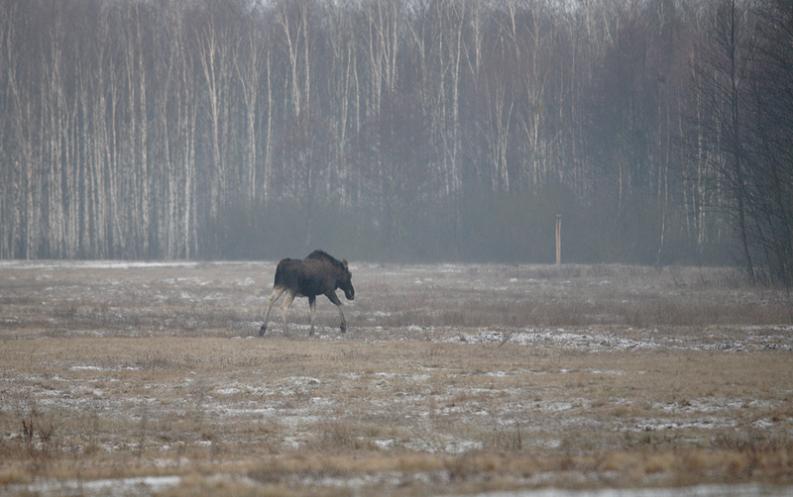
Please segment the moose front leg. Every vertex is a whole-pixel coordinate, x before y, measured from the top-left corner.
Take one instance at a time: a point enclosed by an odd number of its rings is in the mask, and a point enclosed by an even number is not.
[[[310,311],[310,336],[314,336],[314,320],[316,305],[316,296],[308,296]]]
[[[329,292],[325,293],[326,297],[335,305],[339,313],[340,317],[340,329],[342,333],[345,333],[347,329],[346,321],[341,307],[342,305],[341,301],[340,301],[333,290]]]

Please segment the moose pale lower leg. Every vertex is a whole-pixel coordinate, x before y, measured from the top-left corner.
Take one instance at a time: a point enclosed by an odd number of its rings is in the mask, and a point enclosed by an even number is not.
[[[341,308],[342,304],[341,302],[333,291],[325,293],[326,297],[335,305],[339,313],[340,317],[340,328],[342,333],[346,332],[347,327],[345,318]]]
[[[337,305],[337,309],[339,313],[340,317],[340,329],[342,333],[345,333],[347,328],[346,321],[340,305]]]
[[[285,288],[276,287],[271,294],[269,302],[268,308],[265,315],[264,321],[260,328],[259,332],[259,336],[263,336],[266,332],[268,322],[271,310],[276,301],[281,297],[286,290]]]
[[[316,305],[316,296],[309,297],[310,317],[310,336],[314,336],[314,320]]]
[[[284,300],[282,305],[283,319],[283,332],[285,336],[288,331],[287,317],[289,308],[291,305],[295,297],[295,294],[291,292],[288,292]]]

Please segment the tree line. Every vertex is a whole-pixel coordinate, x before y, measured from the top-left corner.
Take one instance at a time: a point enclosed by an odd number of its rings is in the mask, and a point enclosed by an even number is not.
[[[787,0],[508,0],[496,2],[473,0],[223,0],[1,0],[0,23],[0,258],[276,258],[320,246],[361,259],[542,261],[552,259],[554,214],[563,214],[564,259],[578,261],[741,263],[754,278],[793,278],[793,59],[793,8]]]

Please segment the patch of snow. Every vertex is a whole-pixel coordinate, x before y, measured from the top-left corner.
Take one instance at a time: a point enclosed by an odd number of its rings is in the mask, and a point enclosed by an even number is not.
[[[101,371],[105,372],[120,371],[137,371],[141,369],[140,367],[129,366],[117,367],[103,367],[92,365],[76,365],[69,367],[69,371]]]
[[[444,452],[451,454],[462,454],[473,450],[477,450],[482,449],[483,445],[482,442],[467,440],[454,440],[447,443],[444,448]]]
[[[382,440],[374,440],[373,442],[375,446],[379,449],[383,450],[387,450],[393,448],[395,444],[395,440],[393,439],[384,439]]]
[[[565,411],[573,409],[576,405],[574,403],[565,401],[551,401],[547,402],[539,402],[534,405],[544,412],[552,412],[552,413]]]
[[[277,409],[270,407],[266,407],[264,408],[219,408],[218,411],[221,415],[232,416],[276,416],[279,411]]]
[[[440,266],[439,272],[444,273],[458,273],[462,272],[466,269],[465,266],[460,265],[456,264],[444,264]]]
[[[83,480],[38,480],[28,484],[7,486],[12,494],[33,494],[46,496],[51,495],[101,495],[105,496],[155,493],[177,485],[182,481],[182,476],[149,476],[117,479]]]
[[[404,446],[409,449],[421,452],[434,453],[442,453],[458,455],[471,451],[481,449],[483,446],[482,442],[462,439],[456,439],[450,436],[443,436],[439,435],[433,439],[413,439],[405,443]]]
[[[387,473],[365,474],[349,477],[322,476],[296,477],[294,483],[302,486],[313,487],[319,486],[337,488],[349,490],[359,490],[364,487],[379,485],[385,485],[393,487],[397,487],[401,481],[401,474],[394,472],[385,472]]]
[[[221,395],[232,395],[240,393],[242,391],[238,388],[234,387],[228,387],[224,388],[216,389],[215,392]]]
[[[618,376],[622,376],[626,373],[624,371],[616,370],[605,370],[595,369],[586,370],[593,374],[599,375]]]
[[[203,299],[205,301],[216,301],[225,300],[227,297],[227,295],[223,293],[218,292],[214,292],[205,296]]]
[[[411,381],[416,382],[423,382],[427,381],[431,378],[431,374],[421,373],[409,374],[386,372],[377,372],[373,374],[374,378],[389,380],[395,379],[399,379]]]
[[[562,443],[561,440],[557,439],[551,439],[549,440],[545,440],[540,442],[539,445],[544,448],[551,449],[556,449],[560,448]]]
[[[527,346],[544,345],[571,349],[592,351],[613,350],[653,350],[662,349],[689,350],[708,350],[738,352],[752,350],[793,350],[793,338],[790,334],[768,335],[753,335],[748,332],[739,340],[726,336],[677,336],[660,333],[656,330],[636,330],[629,328],[604,329],[595,328],[530,328],[514,330],[503,330],[483,329],[454,334],[441,339],[450,342],[461,342],[471,344],[494,343],[508,343]]]
[[[311,377],[305,377],[298,376],[294,377],[287,378],[287,381],[295,385],[304,386],[310,385],[315,386],[321,384],[321,382],[319,379]]]
[[[723,411],[733,411],[738,410],[744,407],[759,408],[771,408],[779,404],[778,403],[757,399],[751,400],[747,400],[731,398],[706,398],[702,399],[693,399],[670,403],[657,403],[653,404],[653,408],[670,413],[713,413]]]
[[[503,371],[490,371],[492,372],[487,372],[484,374],[485,376],[501,378],[509,376],[507,375],[509,374]]]
[[[282,445],[287,448],[294,449],[299,449],[303,442],[296,437],[292,436],[285,436],[282,442]]]
[[[102,371],[106,369],[97,366],[85,365],[77,365],[69,368],[69,370],[74,371]]]
[[[774,423],[773,421],[767,418],[761,418],[752,423],[752,426],[758,429],[768,429],[773,428],[775,424]]]
[[[673,420],[655,419],[642,420],[631,427],[626,427],[630,431],[649,431],[672,430],[695,429],[706,429],[727,428],[737,426],[735,421],[722,418],[709,417],[687,420],[671,419]]]
[[[326,418],[321,416],[297,414],[297,413],[305,411],[297,410],[294,415],[284,414],[284,410],[279,410],[277,419],[280,424],[284,425],[290,429],[295,429],[304,425],[315,424]]]
[[[742,485],[702,485],[687,487],[664,488],[622,489],[593,489],[579,490],[550,488],[503,492],[489,492],[471,495],[466,497],[785,497],[793,495],[793,487],[782,487],[757,484],[744,484]]]

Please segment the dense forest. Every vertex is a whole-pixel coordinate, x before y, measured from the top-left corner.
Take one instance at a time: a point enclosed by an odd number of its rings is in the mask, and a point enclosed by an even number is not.
[[[348,257],[369,260],[427,260],[552,261],[555,214],[563,215],[564,260],[652,263],[738,263],[754,278],[793,279],[793,4],[788,0],[335,0],[276,1],[225,0],[0,0],[0,258],[277,258],[321,247]]]

